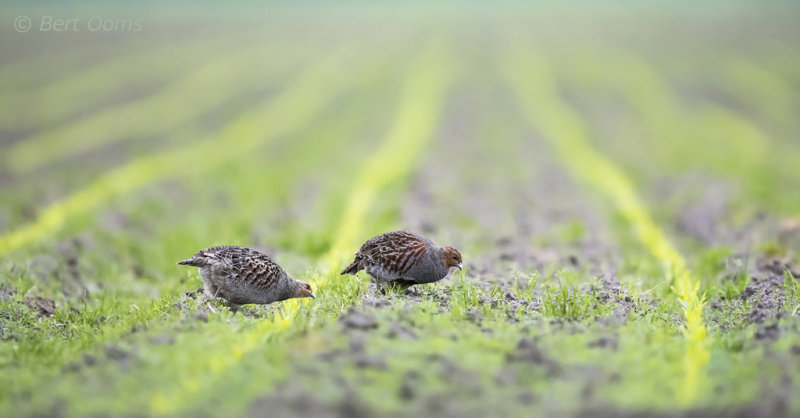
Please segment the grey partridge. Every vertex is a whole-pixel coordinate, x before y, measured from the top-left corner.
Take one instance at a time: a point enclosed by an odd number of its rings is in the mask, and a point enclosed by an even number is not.
[[[404,231],[395,231],[379,235],[366,241],[356,253],[353,262],[342,271],[342,275],[348,274],[353,275],[362,269],[373,278],[381,291],[386,284],[393,284],[405,289],[413,285],[435,282],[445,278],[452,267],[462,268],[462,257],[458,250],[452,247],[443,247],[437,246],[431,241],[418,235]]]
[[[267,304],[292,298],[315,297],[309,284],[292,278],[276,263],[268,255],[253,249],[236,246],[216,246],[198,252],[193,256],[177,264],[199,267],[199,272],[204,284],[204,292],[211,297],[219,297],[229,302],[234,309],[244,304]]]

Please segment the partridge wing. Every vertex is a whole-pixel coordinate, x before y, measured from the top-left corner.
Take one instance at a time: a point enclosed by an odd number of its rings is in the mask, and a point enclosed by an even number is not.
[[[235,246],[225,246],[223,247],[215,247],[215,254],[219,261],[224,264],[232,279],[246,285],[264,289],[274,285],[284,270],[267,255],[259,251],[247,248]]]
[[[426,239],[404,231],[396,231],[377,236],[367,241],[360,252],[371,264],[399,275],[405,274],[426,255],[430,242]]]

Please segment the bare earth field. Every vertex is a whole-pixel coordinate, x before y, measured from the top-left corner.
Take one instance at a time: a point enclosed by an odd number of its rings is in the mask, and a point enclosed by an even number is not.
[[[800,416],[800,44],[799,7],[789,4],[686,7],[593,4],[583,7],[506,5],[496,10],[481,6],[347,5],[317,9],[302,5],[203,7],[189,14],[160,5],[131,8],[29,7],[22,3],[1,6],[0,116],[0,416]],[[311,283],[318,297],[232,310],[202,294],[198,271],[174,264],[201,249],[224,243],[266,251],[295,278]],[[439,282],[381,296],[363,272],[356,277],[337,275],[365,239],[396,228],[413,231],[460,250],[466,267]],[[79,31],[41,31],[42,17],[80,18]],[[88,31],[88,20],[95,15],[118,22],[136,21],[141,28]],[[34,25],[22,33],[11,23],[24,14]]]

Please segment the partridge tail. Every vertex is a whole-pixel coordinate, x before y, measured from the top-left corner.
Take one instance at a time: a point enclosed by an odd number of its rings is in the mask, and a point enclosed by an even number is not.
[[[361,259],[357,258],[339,274],[344,275],[354,275],[360,270],[364,268],[360,265],[360,260]]]
[[[186,265],[198,267],[202,267],[208,265],[209,261],[207,257],[203,253],[199,253],[187,259],[181,261],[176,264],[181,265]]]

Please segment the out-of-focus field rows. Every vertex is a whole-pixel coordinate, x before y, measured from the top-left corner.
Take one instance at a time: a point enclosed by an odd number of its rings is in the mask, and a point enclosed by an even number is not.
[[[129,33],[55,33],[2,27],[0,89],[0,415],[237,415],[404,414],[476,416],[643,412],[798,413],[797,382],[800,377],[798,254],[800,250],[800,30],[794,5],[686,8],[663,6],[627,9],[597,6],[580,11],[557,6],[486,8],[355,6],[316,10],[301,6],[161,14],[119,9],[109,16],[141,20],[143,30]],[[230,312],[221,302],[214,308],[193,292],[201,285],[197,272],[174,264],[197,250],[219,244],[239,244],[267,251],[296,278],[312,283],[318,298]],[[379,232],[407,228],[461,249],[467,269],[409,295],[377,296],[365,277],[338,277],[338,271],[363,241]],[[2,11],[4,23],[25,11],[18,5]],[[79,8],[62,14],[93,15]]]

